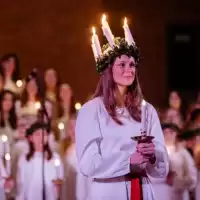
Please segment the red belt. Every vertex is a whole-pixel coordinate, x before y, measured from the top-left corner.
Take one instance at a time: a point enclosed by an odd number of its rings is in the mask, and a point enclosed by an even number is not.
[[[142,200],[142,186],[140,182],[140,179],[138,178],[133,178],[131,181],[131,200]]]

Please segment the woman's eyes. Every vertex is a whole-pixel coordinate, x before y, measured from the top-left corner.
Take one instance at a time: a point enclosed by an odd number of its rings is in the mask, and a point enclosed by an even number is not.
[[[119,66],[124,68],[126,65],[126,63],[120,63]],[[129,66],[131,67],[135,67],[135,64],[134,63],[130,63]]]

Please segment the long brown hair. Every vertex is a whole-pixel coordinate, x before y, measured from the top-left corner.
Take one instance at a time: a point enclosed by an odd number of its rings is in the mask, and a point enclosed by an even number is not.
[[[100,79],[95,92],[93,96],[93,98],[98,97],[103,97],[103,101],[106,109],[109,114],[116,123],[120,125],[124,124],[118,119],[116,111],[117,104],[116,95],[116,82],[115,84],[113,77],[112,68],[110,65],[101,75]],[[136,68],[135,78],[134,82],[129,86],[127,92],[124,103],[132,118],[140,123],[141,119],[141,103],[143,98],[142,95],[141,89],[139,83],[137,72]]]

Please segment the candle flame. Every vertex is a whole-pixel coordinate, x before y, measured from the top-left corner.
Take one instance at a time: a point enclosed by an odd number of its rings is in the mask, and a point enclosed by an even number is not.
[[[5,142],[9,139],[8,138],[6,135],[2,135],[2,141]]]
[[[22,80],[18,80],[16,81],[16,85],[18,88],[22,87],[23,83],[23,81]]]
[[[102,24],[104,24],[106,20],[106,16],[107,15],[103,14],[102,19]]]
[[[41,107],[41,105],[39,101],[35,102],[35,107],[36,109],[40,109]]]
[[[75,105],[75,109],[78,110],[80,110],[81,106],[82,107],[81,103],[77,102]]]
[[[58,125],[58,129],[60,130],[64,130],[64,123],[62,122],[61,121]]]
[[[5,154],[5,158],[8,162],[11,158],[11,157],[9,153],[7,153]]]
[[[96,33],[96,30],[94,26],[93,25],[92,30],[93,35],[97,34]]]
[[[124,21],[124,26],[128,26],[127,18],[125,16]]]
[[[55,165],[56,167],[60,166],[60,160],[59,159],[55,159]]]
[[[146,104],[146,102],[143,98],[142,102],[142,106],[145,106]]]

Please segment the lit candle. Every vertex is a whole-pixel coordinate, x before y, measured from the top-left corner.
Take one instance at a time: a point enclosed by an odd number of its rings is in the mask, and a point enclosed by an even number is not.
[[[92,36],[92,42],[95,46],[96,52],[98,56],[101,56],[102,54],[101,46],[99,40],[98,36],[97,36],[95,28],[93,26],[92,31],[93,35]]]
[[[102,17],[102,28],[104,35],[107,39],[109,43],[110,47],[112,47],[112,49],[115,45],[114,41],[114,37],[109,26],[108,22],[106,21],[106,17],[105,13]]]
[[[23,85],[23,81],[21,80],[17,80],[16,82],[16,86],[19,88],[21,88]]]
[[[6,169],[8,177],[10,177],[11,173],[11,158],[10,153],[6,153],[5,155],[6,165]]]
[[[41,105],[39,101],[38,101],[36,102],[35,103],[35,107],[38,111],[41,107]]]
[[[124,21],[124,25],[123,25],[125,36],[125,40],[127,41],[128,45],[134,45],[135,43],[131,33],[127,22],[127,18],[125,17]]]
[[[58,124],[58,128],[60,133],[60,138],[63,139],[65,138],[65,126],[63,122],[61,122]]]
[[[147,115],[146,110],[147,112],[146,107],[146,101],[144,100],[142,101],[141,110],[141,124],[142,128],[141,126],[142,129],[141,130],[144,135],[145,132],[145,135],[147,130],[145,129],[147,128],[146,125],[146,119]]]
[[[2,138],[3,146],[3,153],[4,155],[10,151],[8,140],[8,137],[6,135],[2,135],[1,138]]]
[[[82,107],[81,103],[77,102],[75,105],[75,108],[77,111],[80,110],[81,106]]]
[[[56,174],[56,178],[58,181],[59,177],[59,173],[60,165],[60,160],[59,159],[55,159],[55,163],[53,164],[55,164]]]
[[[91,45],[94,56],[95,60],[97,60],[98,56],[95,44],[94,43],[94,38],[92,36],[92,45]]]

